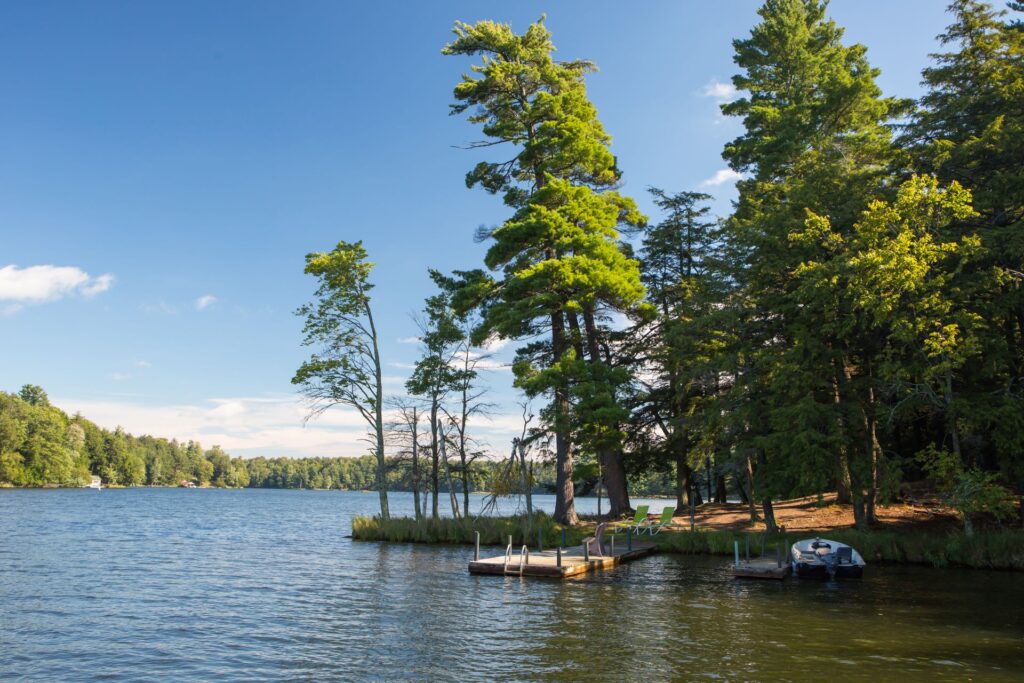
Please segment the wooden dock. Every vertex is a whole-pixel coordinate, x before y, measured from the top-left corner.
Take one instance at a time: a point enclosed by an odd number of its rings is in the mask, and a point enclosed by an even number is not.
[[[482,574],[560,578],[566,578],[615,567],[652,554],[655,550],[654,543],[634,541],[631,550],[621,546],[600,556],[592,553],[588,559],[584,557],[582,547],[563,548],[561,552],[561,563],[559,567],[557,550],[529,551],[524,558],[518,550],[510,554],[506,563],[506,554],[469,562],[469,573],[474,574]]]
[[[791,573],[791,565],[787,562],[783,562],[780,567],[778,560],[773,558],[763,558],[744,561],[732,567],[732,574],[736,578],[774,579],[778,580],[783,579]]]

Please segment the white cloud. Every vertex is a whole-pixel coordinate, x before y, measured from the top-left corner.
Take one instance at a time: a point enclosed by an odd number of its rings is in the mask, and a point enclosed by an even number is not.
[[[143,369],[152,367],[152,365],[149,361],[143,360],[139,360],[135,362],[135,366]]]
[[[116,372],[111,375],[111,379],[115,381],[124,381],[129,379],[133,376],[129,373],[120,372]]]
[[[725,103],[733,101],[739,96],[739,92],[733,84],[728,82],[722,82],[715,79],[713,79],[701,89],[701,95],[712,98],[720,103]]]
[[[701,187],[715,187],[727,184],[731,184],[742,178],[742,174],[738,173],[730,168],[717,170],[714,175],[701,183]]]
[[[177,315],[177,310],[175,307],[168,304],[162,300],[155,304],[144,304],[140,307],[142,311],[150,314],[157,313],[168,315]]]
[[[403,337],[398,339],[398,343],[403,344],[418,344],[421,342],[421,338],[417,336],[409,336],[407,337]]]
[[[76,267],[45,265],[33,266],[22,268],[12,264],[0,268],[0,313],[13,314],[28,304],[37,304],[54,301],[74,295],[90,298],[108,290],[113,284],[115,277],[111,274],[105,274],[95,277]]]
[[[71,414],[78,412],[102,427],[112,429],[120,425],[131,434],[199,441],[206,449],[218,444],[233,456],[359,456],[367,453],[366,423],[355,410],[335,406],[303,425],[308,409],[300,397],[288,394],[272,395],[211,398],[194,404],[150,404],[134,402],[130,399],[77,399],[53,398],[53,403]],[[521,432],[521,416],[516,413],[471,417],[472,436],[497,448],[497,454],[506,453],[510,440]],[[396,417],[389,412],[385,416],[386,421]]]
[[[512,341],[506,338],[491,337],[484,343],[483,348],[487,353],[496,353],[500,351],[510,344]]]
[[[218,301],[217,297],[208,294],[200,297],[196,299],[194,303],[196,310],[203,310],[210,306]]]

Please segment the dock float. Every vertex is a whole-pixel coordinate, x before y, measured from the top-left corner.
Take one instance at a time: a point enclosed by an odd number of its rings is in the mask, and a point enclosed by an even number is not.
[[[508,552],[504,555],[477,559],[469,563],[469,574],[480,574],[543,577],[552,578],[566,578],[607,569],[642,558],[655,552],[655,544],[633,541],[631,549],[625,548],[614,549],[601,555],[593,554],[586,556],[582,548],[565,548],[541,551],[530,551],[524,547],[518,552]]]
[[[783,563],[780,567],[775,559],[753,559],[753,560],[742,562],[736,565],[732,569],[733,577],[740,578],[771,579],[783,579],[791,573],[791,567],[789,563]]]
[[[779,580],[786,578],[791,572],[791,564],[784,559],[784,545],[777,546],[775,559],[765,557],[750,559],[749,539],[746,539],[746,557],[744,561],[740,561],[739,542],[734,540],[734,549],[735,559],[732,571],[734,578],[772,579]]]

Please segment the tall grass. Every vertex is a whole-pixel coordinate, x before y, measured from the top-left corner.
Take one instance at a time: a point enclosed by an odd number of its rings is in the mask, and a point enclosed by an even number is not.
[[[865,532],[845,529],[785,535],[716,530],[666,531],[642,540],[653,540],[661,552],[684,554],[733,555],[733,541],[739,541],[742,556],[749,540],[751,556],[775,557],[780,545],[787,559],[789,545],[800,538],[821,536],[848,544],[857,549],[867,562],[922,564],[938,567],[958,567],[1024,570],[1024,531],[1007,529],[977,533],[969,538],[961,532],[947,533],[927,533],[910,530]],[[531,519],[524,515],[509,517],[483,517],[476,519],[423,519],[401,518],[355,517],[352,523],[353,539],[375,541],[454,544],[473,544],[479,531],[482,545],[505,545],[511,535],[514,545],[536,546],[539,530],[545,547],[550,548],[561,542],[564,529],[566,546],[574,546],[593,533],[592,526],[562,527],[544,513],[538,513]]]
[[[948,533],[926,533],[909,530],[901,531],[875,531],[865,532],[849,529],[817,532],[802,532],[798,535],[787,535],[708,530],[664,532],[654,537],[659,549],[665,552],[692,554],[732,555],[734,551],[733,541],[739,541],[741,555],[745,554],[746,544],[749,540],[751,556],[775,557],[779,544],[787,554],[789,545],[800,538],[820,536],[847,544],[857,549],[867,562],[923,564],[939,567],[957,566],[961,567],[1024,570],[1024,530],[1002,530],[979,533],[969,537],[960,532]]]
[[[585,527],[567,527],[554,523],[550,517],[542,512],[538,512],[531,518],[526,515],[454,519],[448,518],[418,520],[406,517],[392,518],[385,520],[378,517],[354,517],[352,523],[353,538],[357,540],[399,542],[454,544],[474,544],[476,538],[475,533],[480,531],[480,542],[484,545],[505,545],[511,535],[514,545],[528,545],[535,548],[539,531],[545,547],[553,547],[562,541],[562,532],[564,528],[566,545],[578,545],[586,535],[594,531]]]

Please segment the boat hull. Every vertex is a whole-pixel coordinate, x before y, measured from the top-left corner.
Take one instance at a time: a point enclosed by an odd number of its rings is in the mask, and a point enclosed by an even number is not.
[[[856,550],[845,544],[826,539],[816,538],[798,541],[791,546],[790,556],[793,573],[798,577],[827,579],[831,578],[848,579],[856,579],[861,578],[866,563]]]
[[[793,562],[793,571],[796,576],[800,578],[804,578],[821,579],[825,580],[829,579],[829,574],[827,566],[823,564],[814,564],[799,562]],[[835,578],[840,579],[858,579],[863,577],[863,567],[858,565],[840,565],[835,568]]]

